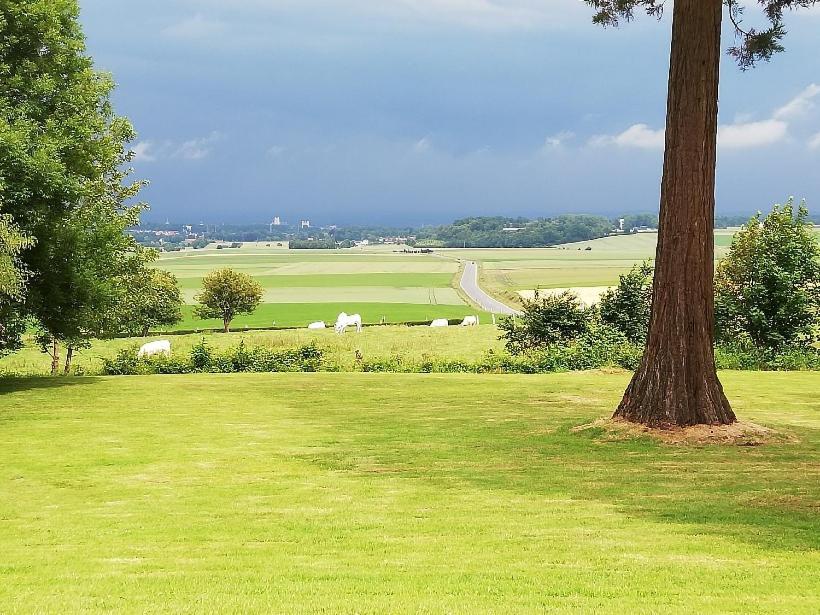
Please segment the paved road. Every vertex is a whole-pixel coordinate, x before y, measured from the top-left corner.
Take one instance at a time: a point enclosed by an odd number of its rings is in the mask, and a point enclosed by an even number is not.
[[[520,314],[520,312],[501,302],[488,295],[479,287],[478,280],[478,265],[473,261],[466,261],[464,271],[461,280],[460,285],[463,291],[476,303],[484,310],[491,313],[508,315],[515,314]]]

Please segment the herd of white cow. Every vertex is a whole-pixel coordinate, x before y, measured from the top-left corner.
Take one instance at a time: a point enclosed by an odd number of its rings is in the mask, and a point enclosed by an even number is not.
[[[144,344],[138,351],[138,358],[145,358],[162,355],[171,356],[171,344],[169,340],[160,340]],[[361,333],[363,327],[361,315],[357,314],[348,315],[342,311],[337,318],[334,328],[335,332],[339,334],[344,334],[349,327],[355,327],[357,333]],[[465,327],[477,326],[479,322],[478,316],[466,316],[460,324],[460,326]],[[437,328],[450,326],[449,319],[435,319],[430,323],[429,327]],[[327,325],[323,320],[309,324],[307,328],[311,330],[327,329]]]

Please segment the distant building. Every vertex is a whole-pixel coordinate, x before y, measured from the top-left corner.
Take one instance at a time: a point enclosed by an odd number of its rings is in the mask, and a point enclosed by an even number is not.
[[[307,220],[301,220],[300,223],[300,228],[305,229],[311,228],[311,224],[310,220],[306,219]]]
[[[526,229],[526,227],[504,227],[502,230],[506,232],[514,232],[521,231]]]
[[[272,225],[275,226],[280,226],[282,225],[281,220],[279,216],[275,216],[272,222]]]

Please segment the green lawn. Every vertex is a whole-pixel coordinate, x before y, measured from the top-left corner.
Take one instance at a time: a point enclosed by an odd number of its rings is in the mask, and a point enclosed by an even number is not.
[[[627,374],[576,373],[544,376],[302,374],[5,380],[0,386],[0,612],[198,612],[455,613],[513,612],[634,613],[817,613],[820,607],[820,375],[722,373],[728,394],[743,417],[793,433],[800,443],[744,447],[675,447],[647,441],[603,442],[594,432],[570,433],[570,428],[610,412],[627,381]]]

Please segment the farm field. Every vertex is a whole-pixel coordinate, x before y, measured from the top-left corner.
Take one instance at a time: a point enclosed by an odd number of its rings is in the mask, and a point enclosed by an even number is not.
[[[626,273],[637,263],[654,258],[657,238],[655,232],[642,234],[615,236],[594,240],[563,245],[552,248],[524,249],[486,249],[448,250],[444,252],[449,256],[481,262],[480,277],[482,288],[511,304],[519,304],[521,297],[520,292],[529,297],[536,288],[586,288],[609,287],[617,284],[620,275]],[[729,247],[734,231],[718,230],[716,234],[716,255],[719,259]]]
[[[313,343],[323,350],[328,361],[344,369],[352,369],[356,350],[360,351],[366,360],[400,357],[406,360],[417,360],[425,356],[434,359],[458,359],[466,361],[477,361],[489,350],[499,351],[504,348],[497,328],[487,323],[477,327],[432,329],[428,327],[387,326],[367,327],[359,334],[336,335],[332,330],[309,331],[305,329],[293,330],[235,332],[229,334],[211,333],[168,336],[174,355],[187,355],[193,345],[204,339],[209,346],[217,350],[235,347],[243,340],[247,345],[283,349]],[[79,351],[74,360],[74,366],[80,373],[92,375],[101,373],[102,358],[113,358],[119,350],[129,348],[135,351],[144,342],[159,339],[154,337],[95,341],[90,349]],[[26,347],[19,352],[0,358],[0,374],[33,375],[48,375],[50,368],[50,357],[39,350],[29,339]]]
[[[216,268],[229,267],[252,275],[264,288],[263,303],[254,314],[236,317],[233,327],[303,326],[318,320],[334,322],[339,312],[361,313],[367,323],[422,321],[437,318],[460,318],[476,312],[453,286],[459,265],[455,260],[426,255],[398,254],[391,251],[396,247],[377,247],[365,250],[326,251],[318,250],[287,250],[246,243],[241,249],[189,251],[163,254],[157,266],[177,275],[185,300],[184,321],[174,328],[185,330],[219,327],[219,321],[204,321],[193,317],[193,305],[204,276]]]
[[[570,429],[609,413],[624,389],[628,374],[590,372],[542,376],[351,374],[280,374],[4,380],[0,384],[0,548],[0,611],[5,612],[320,612],[445,612],[816,613],[820,608],[820,403],[820,375],[808,373],[722,373],[727,392],[740,416],[779,429],[796,440],[756,447],[663,445],[646,439],[606,442],[596,430],[574,433]]]

